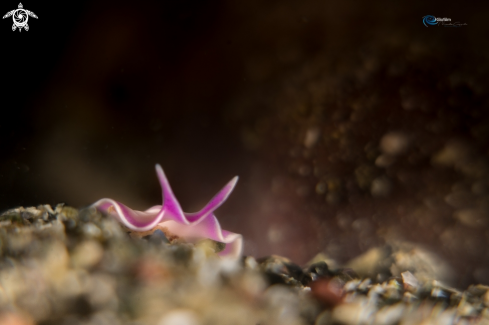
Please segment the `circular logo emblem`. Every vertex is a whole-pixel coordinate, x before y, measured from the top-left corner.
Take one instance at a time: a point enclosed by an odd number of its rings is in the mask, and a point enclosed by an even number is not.
[[[423,17],[423,23],[427,28],[428,26],[429,25],[437,25],[437,22],[435,17],[431,15],[427,15]]]
[[[21,9],[17,9],[13,15],[13,19],[14,23],[17,27],[23,27],[27,24],[28,18],[27,12],[25,10]]]

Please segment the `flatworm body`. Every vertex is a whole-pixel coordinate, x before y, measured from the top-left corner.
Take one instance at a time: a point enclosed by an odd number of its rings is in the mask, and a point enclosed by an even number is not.
[[[242,236],[222,229],[218,221],[213,212],[225,201],[232,191],[237,183],[238,177],[234,177],[203,209],[198,212],[192,213],[185,213],[176,199],[162,168],[158,163],[156,169],[157,174],[163,193],[163,204],[154,206],[144,211],[133,210],[123,204],[111,199],[106,198],[95,202],[92,206],[105,213],[114,217],[128,228],[137,232],[145,232],[157,228],[164,229],[174,236],[180,237],[187,241],[191,242],[197,240],[207,238],[227,244],[225,249],[218,254],[225,257],[237,258],[241,255],[242,247]]]

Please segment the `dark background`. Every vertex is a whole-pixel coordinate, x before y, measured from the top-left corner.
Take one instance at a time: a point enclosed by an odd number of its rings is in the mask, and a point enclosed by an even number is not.
[[[160,189],[154,171],[154,163],[162,164],[185,211],[199,210],[234,174],[241,177],[235,192],[217,213],[223,228],[245,235],[245,253],[259,256],[277,253],[303,264],[321,250],[342,263],[374,246],[398,240],[418,243],[450,262],[457,272],[454,285],[463,286],[474,281],[489,283],[489,256],[486,249],[489,242],[489,188],[488,41],[487,4],[462,2],[323,1],[90,1],[65,3],[23,2],[24,8],[33,11],[40,19],[29,18],[30,31],[11,32],[12,18],[1,20],[2,52],[0,138],[0,209],[63,202],[76,207],[86,206],[103,197],[110,197],[138,210],[161,203]],[[429,14],[468,24],[460,27],[423,26],[422,17]],[[17,2],[3,2],[3,14],[17,7]]]

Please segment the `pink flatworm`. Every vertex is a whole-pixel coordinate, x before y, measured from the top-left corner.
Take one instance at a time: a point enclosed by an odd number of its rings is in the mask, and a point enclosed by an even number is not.
[[[182,238],[187,241],[192,242],[206,238],[227,244],[225,249],[218,253],[219,255],[232,258],[237,258],[241,255],[242,247],[242,236],[222,229],[218,221],[213,212],[225,201],[232,191],[237,183],[238,177],[234,177],[222,190],[215,195],[205,207],[198,212],[192,213],[184,213],[172,190],[161,166],[157,163],[156,168],[157,175],[163,192],[163,204],[154,206],[144,211],[133,210],[123,204],[111,199],[105,198],[95,202],[92,206],[105,213],[114,217],[128,228],[137,232],[143,232],[150,231],[156,228],[165,229],[165,233]]]

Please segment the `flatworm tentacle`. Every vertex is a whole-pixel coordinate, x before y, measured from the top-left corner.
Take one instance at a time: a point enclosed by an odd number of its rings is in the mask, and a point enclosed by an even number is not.
[[[107,214],[111,215],[131,230],[141,232],[147,231],[153,229],[158,226],[166,228],[171,233],[181,238],[192,240],[200,238],[207,238],[227,244],[225,249],[218,255],[235,258],[241,256],[242,246],[242,236],[222,229],[217,219],[213,213],[228,197],[234,188],[239,178],[235,176],[223,189],[214,196],[204,208],[197,212],[193,213],[184,213],[171,188],[164,172],[160,165],[157,163],[156,168],[157,175],[162,189],[163,205],[156,205],[144,211],[133,210],[123,204],[111,199],[102,199],[94,203],[92,206]]]

